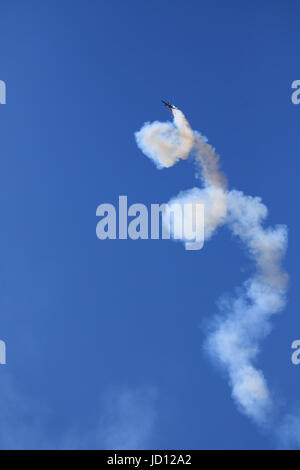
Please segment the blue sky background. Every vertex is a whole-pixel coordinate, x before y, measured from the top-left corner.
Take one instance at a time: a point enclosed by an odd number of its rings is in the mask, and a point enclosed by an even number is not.
[[[199,252],[186,252],[181,244],[165,241],[97,240],[95,208],[103,202],[117,203],[119,195],[128,194],[128,202],[159,203],[196,184],[192,162],[180,162],[171,169],[158,171],[136,146],[133,133],[146,121],[170,119],[159,99],[168,99],[184,111],[193,128],[205,134],[219,153],[230,187],[261,198],[269,209],[268,224],[285,223],[289,228],[289,246],[285,266],[291,277],[287,309],[275,319],[273,332],[264,342],[258,362],[278,400],[279,414],[298,402],[300,369],[291,363],[291,342],[300,337],[298,285],[300,274],[298,258],[300,233],[298,204],[299,196],[300,106],[291,104],[291,82],[299,78],[300,3],[296,1],[128,1],[56,0],[0,1],[0,78],[7,83],[7,105],[0,106],[1,166],[1,233],[0,295],[1,309],[0,336],[7,344],[7,365],[0,367],[0,447],[5,448],[107,448],[117,447],[209,449],[275,448],[278,443],[236,410],[225,377],[220,374],[203,353],[204,325],[216,311],[216,302],[222,294],[234,291],[252,272],[246,255],[224,227]]]

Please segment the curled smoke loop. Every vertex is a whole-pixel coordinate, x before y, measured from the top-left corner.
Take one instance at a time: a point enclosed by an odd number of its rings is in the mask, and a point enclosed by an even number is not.
[[[268,424],[273,408],[273,398],[262,371],[255,366],[255,361],[259,352],[262,339],[271,332],[271,318],[285,307],[285,296],[287,288],[287,275],[280,266],[287,247],[287,227],[282,225],[264,229],[263,224],[268,212],[260,198],[248,196],[237,190],[227,190],[226,178],[219,169],[218,156],[214,149],[200,133],[192,130],[183,113],[179,109],[173,108],[173,122],[160,122],[146,123],[135,135],[137,144],[144,154],[154,161],[158,168],[171,167],[180,159],[187,159],[190,154],[194,155],[197,165],[197,175],[201,178],[203,185],[181,193],[168,203],[203,203],[205,208],[205,240],[210,239],[219,226],[226,225],[236,237],[242,241],[250,258],[254,261],[256,269],[253,275],[244,283],[237,296],[230,302],[220,304],[218,316],[211,321],[211,329],[206,341],[205,347],[213,361],[218,363],[226,371],[233,398],[240,410],[258,424]]]

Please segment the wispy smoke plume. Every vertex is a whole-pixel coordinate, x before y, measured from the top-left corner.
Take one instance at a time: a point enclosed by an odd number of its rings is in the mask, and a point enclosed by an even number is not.
[[[135,134],[137,143],[145,155],[146,155],[154,161],[158,168],[169,167],[173,166],[179,159],[187,159],[194,144],[194,134],[188,122],[182,112],[175,108],[173,111],[174,119],[173,123],[169,122],[164,123],[156,121],[152,123],[145,123],[141,130]]]
[[[299,406],[292,410],[292,413],[288,413],[283,419],[281,425],[277,429],[275,433],[277,438],[278,444],[278,448],[287,450],[288,449],[300,449],[300,413]]]
[[[99,428],[99,433],[104,443],[106,449],[116,449],[120,450],[127,449],[143,449],[147,445],[153,430],[156,419],[156,413],[155,404],[157,397],[157,390],[152,387],[144,388],[138,389],[129,389],[110,393],[110,395],[105,401],[104,406],[105,412]]]
[[[254,262],[256,268],[254,273],[239,290],[239,294],[230,301],[220,303],[218,316],[213,320],[206,344],[206,348],[212,359],[225,368],[232,391],[232,395],[240,410],[259,424],[267,423],[273,407],[273,400],[262,371],[256,367],[255,362],[260,349],[261,340],[271,331],[271,317],[284,308],[287,283],[287,276],[281,267],[281,262],[286,250],[287,242],[287,228],[282,225],[271,228],[264,228],[263,223],[267,215],[267,208],[258,197],[245,196],[242,192],[234,190],[228,191],[225,177],[219,170],[217,154],[202,135],[192,129],[181,111],[173,109],[174,123],[163,123],[157,122],[145,124],[141,130],[135,134],[137,143],[141,150],[156,163],[159,168],[172,166],[181,158],[186,159],[189,154],[194,155],[197,165],[197,174],[203,182],[203,187],[182,192],[170,202],[203,202],[205,206],[205,238],[209,239],[220,225],[226,225],[245,245],[248,255]]]
[[[273,315],[282,310],[285,304],[285,296],[287,277],[285,273],[281,270],[280,263],[285,252],[287,241],[286,227],[278,226],[272,229],[263,229],[262,223],[267,214],[267,208],[261,203],[260,199],[246,196],[241,192],[233,190],[227,193],[227,215],[226,222],[233,234],[240,238],[245,245],[249,256],[253,259],[256,265],[256,270],[253,276],[245,282],[238,296],[226,304],[221,304],[220,308],[223,315],[217,319],[213,329],[207,341],[207,347],[212,356],[217,358],[227,369],[233,397],[242,411],[259,423],[265,423],[272,408],[272,398],[267,386],[263,373],[254,367],[254,362],[258,353],[261,339],[269,333],[271,328],[270,320]]]

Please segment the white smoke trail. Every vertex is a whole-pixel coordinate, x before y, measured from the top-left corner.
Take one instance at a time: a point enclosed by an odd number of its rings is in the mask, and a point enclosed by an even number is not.
[[[194,134],[182,112],[175,107],[172,112],[173,112],[174,119],[173,123],[169,122],[163,123],[158,121],[151,123],[145,123],[141,130],[135,134],[137,143],[145,155],[152,159],[156,164],[158,168],[169,167],[174,165],[180,158],[184,159],[188,158],[190,152],[194,144]]]
[[[259,423],[266,423],[272,410],[272,398],[267,386],[263,373],[255,368],[253,363],[257,356],[261,339],[267,335],[271,329],[270,318],[284,308],[287,277],[285,273],[281,270],[280,263],[285,252],[287,241],[287,232],[285,226],[278,226],[273,229],[263,229],[262,223],[267,214],[267,208],[261,203],[259,198],[246,197],[242,192],[232,190],[227,195],[227,223],[232,232],[244,242],[249,255],[256,262],[256,270],[253,276],[247,280],[238,296],[229,303],[221,306],[222,315],[216,322],[207,342],[207,347],[212,357],[216,357],[225,367],[228,373],[233,397],[242,411]]]
[[[159,168],[172,166],[181,158],[186,159],[190,153],[194,154],[197,164],[201,170],[201,176],[204,187],[183,192],[171,200],[171,204],[186,202],[203,202],[205,206],[205,238],[209,239],[218,227],[224,224],[243,242],[251,259],[255,261],[256,269],[254,275],[246,281],[239,293],[232,301],[220,304],[220,314],[214,320],[206,345],[209,355],[225,368],[232,391],[232,395],[240,410],[258,423],[266,423],[272,410],[273,400],[262,371],[256,368],[254,362],[260,350],[260,342],[271,330],[271,317],[284,308],[287,283],[287,276],[281,267],[281,261],[285,253],[287,242],[287,230],[284,225],[265,229],[262,224],[267,215],[267,209],[260,199],[247,196],[239,191],[226,189],[226,181],[218,166],[218,156],[202,135],[192,129],[181,111],[176,108],[173,123],[163,123],[157,122],[145,124],[141,130],[135,134],[137,143],[141,150],[156,163]]]

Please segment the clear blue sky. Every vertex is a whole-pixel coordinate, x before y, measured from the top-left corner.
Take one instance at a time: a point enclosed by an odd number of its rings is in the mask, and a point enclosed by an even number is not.
[[[145,448],[224,448],[274,448],[274,441],[235,409],[225,377],[214,368],[203,352],[204,325],[216,311],[216,302],[223,293],[231,292],[246,279],[251,269],[244,252],[224,228],[199,252],[186,252],[181,244],[170,241],[98,240],[95,235],[97,206],[104,202],[117,203],[118,195],[127,194],[129,203],[164,203],[181,190],[195,186],[193,163],[181,162],[169,170],[158,171],[135,145],[134,133],[146,121],[170,119],[159,99],[168,99],[183,110],[194,128],[205,134],[218,151],[230,186],[262,198],[269,209],[268,224],[285,223],[289,228],[289,246],[285,266],[291,277],[287,309],[275,319],[273,332],[264,342],[259,362],[283,409],[299,397],[300,370],[291,363],[291,342],[300,337],[298,285],[300,279],[299,252],[300,227],[298,209],[300,139],[299,135],[300,107],[291,104],[291,82],[299,78],[300,4],[296,1],[158,1],[0,0],[0,79],[7,83],[7,105],[0,105],[1,167],[1,232],[0,297],[1,307],[0,336],[7,344],[7,365],[0,366],[0,447],[5,448],[100,448],[124,445]]]

